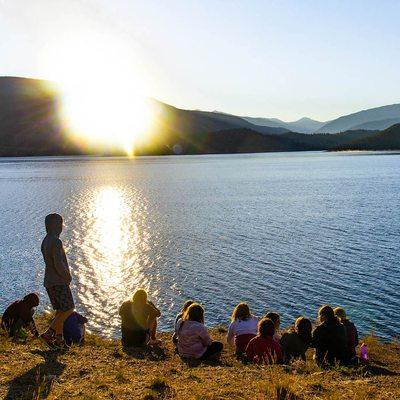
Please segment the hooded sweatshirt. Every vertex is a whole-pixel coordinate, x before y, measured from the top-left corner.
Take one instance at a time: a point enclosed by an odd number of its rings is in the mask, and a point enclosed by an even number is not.
[[[44,286],[47,288],[60,285],[69,285],[72,279],[67,259],[61,240],[55,234],[48,233],[42,242],[41,249],[45,263],[45,267]]]

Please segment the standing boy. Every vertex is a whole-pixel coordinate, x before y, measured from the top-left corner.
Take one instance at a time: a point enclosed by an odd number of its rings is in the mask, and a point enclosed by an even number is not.
[[[47,234],[42,242],[41,249],[45,263],[45,269],[44,284],[53,308],[56,311],[54,319],[47,330],[40,337],[51,347],[64,347],[63,330],[64,321],[71,315],[74,310],[74,303],[70,287],[71,280],[72,280],[65,252],[61,241],[59,237],[63,229],[63,218],[58,214],[48,214],[45,219],[45,225]]]

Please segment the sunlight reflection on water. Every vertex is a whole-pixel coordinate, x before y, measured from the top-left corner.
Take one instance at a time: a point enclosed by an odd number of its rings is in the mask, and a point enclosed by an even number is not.
[[[92,316],[92,327],[96,329],[102,328],[104,334],[109,334],[118,325],[119,321],[116,311],[123,300],[131,296],[136,287],[148,287],[148,283],[142,271],[142,267],[146,265],[145,253],[148,248],[148,234],[144,228],[147,212],[145,204],[137,193],[128,197],[121,188],[110,186],[103,186],[96,190],[87,192],[78,204],[82,201],[87,203],[86,213],[81,213],[84,208],[80,207],[79,217],[80,221],[79,229],[74,230],[74,242],[83,244],[76,263],[80,294],[85,305]],[[104,327],[104,319],[110,320],[108,327]],[[83,228],[81,224],[88,225]]]

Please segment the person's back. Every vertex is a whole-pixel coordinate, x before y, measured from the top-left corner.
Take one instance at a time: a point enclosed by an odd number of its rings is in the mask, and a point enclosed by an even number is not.
[[[87,318],[76,312],[74,312],[64,321],[63,332],[64,339],[67,345],[76,344],[80,344],[83,342],[85,333],[85,325],[88,321]]]
[[[146,342],[148,333],[148,329],[139,322],[133,312],[133,306],[132,301],[125,301],[121,306],[119,312],[121,319],[121,327],[122,341],[124,345],[131,346],[144,344]]]
[[[256,336],[255,338],[251,339],[246,349],[246,355],[249,361],[253,363],[262,364],[272,364],[281,363],[283,359],[282,350],[280,346],[272,337],[268,337]]]
[[[132,300],[125,301],[121,306],[119,312],[121,319],[121,325],[122,341],[125,346],[142,346],[150,341],[156,343],[155,333],[156,335],[156,320],[161,314],[160,312],[153,303],[147,300],[147,291],[140,289],[134,293]]]
[[[356,348],[359,342],[358,333],[357,329],[354,324],[347,317],[346,311],[340,307],[336,307],[334,310],[335,315],[340,321],[344,325],[346,333],[347,344],[346,361],[350,364],[356,356]]]
[[[347,319],[342,322],[344,326],[346,331],[347,345],[347,349],[348,359],[350,360],[355,357],[356,357],[356,348],[359,342],[357,329],[354,324],[354,323]]]
[[[297,358],[306,359],[305,354],[310,344],[304,342],[295,331],[290,332],[285,332],[282,336],[279,342],[283,350],[284,354],[284,360],[286,363],[292,360]]]
[[[258,335],[250,340],[246,349],[246,356],[249,362],[260,364],[272,364],[281,363],[283,360],[283,354],[280,346],[273,338],[275,331],[275,327],[273,321],[268,318],[263,318],[258,325]]]
[[[70,272],[66,255],[61,240],[55,235],[51,233],[48,233],[43,240],[41,247],[41,251],[45,262],[44,287],[48,288],[59,285],[70,285],[72,278]]]
[[[38,306],[39,302],[39,298],[36,293],[32,293],[25,296],[22,300],[18,300],[9,305],[3,314],[2,318],[1,323],[2,328],[8,332],[11,337],[15,336],[21,328],[26,328],[30,330],[35,336],[39,336],[33,318],[34,312],[34,308]]]
[[[310,320],[304,317],[300,317],[296,319],[294,327],[289,331],[284,333],[281,338],[279,342],[282,347],[284,354],[284,361],[287,363],[297,358],[300,358],[305,361],[306,359],[306,352],[311,342],[312,336],[312,324]]]
[[[313,333],[312,343],[312,347],[315,347],[316,351],[316,360],[318,364],[323,365],[325,364],[330,365],[334,365],[337,363],[341,363],[345,361],[347,348],[345,328],[334,315],[332,307],[324,306],[320,311],[320,316],[322,323],[316,327]]]
[[[231,322],[228,329],[227,338],[227,342],[231,345],[235,347],[235,352],[237,356],[241,356],[245,351],[249,341],[257,335],[257,333],[259,318],[251,314],[250,308],[247,303],[242,302],[237,305],[233,311],[231,318]]]
[[[178,341],[177,345],[178,351],[180,356],[184,358],[200,358],[211,344],[212,340],[208,333],[207,329],[204,324],[196,321],[186,320],[180,320],[177,327],[178,337]]]

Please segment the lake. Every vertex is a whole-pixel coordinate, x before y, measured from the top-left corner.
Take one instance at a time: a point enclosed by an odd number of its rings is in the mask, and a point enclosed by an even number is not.
[[[160,329],[171,330],[174,317],[185,299],[192,298],[206,305],[206,325],[226,324],[233,307],[240,301],[248,301],[255,314],[261,315],[270,310],[281,313],[283,326],[291,325],[297,316],[304,315],[315,321],[318,306],[325,303],[343,306],[362,333],[374,332],[387,339],[399,334],[400,284],[400,178],[400,154],[306,152],[234,155],[148,157],[134,159],[73,157],[0,158],[0,314],[8,303],[32,291],[41,292],[42,310],[50,305],[42,285],[44,266],[39,246],[44,235],[44,216],[51,212],[59,212],[65,217],[65,229],[62,236],[73,273],[73,291],[78,311],[88,316],[90,329],[106,336],[117,336],[119,327],[118,306],[139,287],[148,288],[151,298],[161,309]]]

